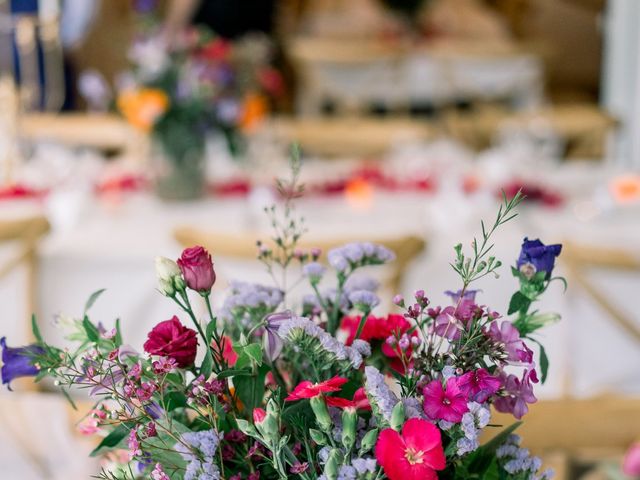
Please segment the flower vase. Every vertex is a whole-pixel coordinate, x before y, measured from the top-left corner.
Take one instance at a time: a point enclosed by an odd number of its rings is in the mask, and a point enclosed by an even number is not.
[[[204,138],[195,140],[191,137],[191,142],[171,142],[164,138],[154,138],[152,142],[151,155],[154,176],[155,192],[159,198],[169,201],[186,201],[200,199],[205,192],[206,182],[205,142]]]

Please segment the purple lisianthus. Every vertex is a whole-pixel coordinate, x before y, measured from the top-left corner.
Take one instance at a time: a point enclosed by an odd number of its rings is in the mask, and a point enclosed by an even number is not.
[[[291,311],[288,310],[283,312],[277,312],[266,316],[264,320],[265,325],[264,330],[263,341],[264,351],[267,358],[272,362],[276,360],[280,354],[283,348],[283,342],[278,332],[280,325],[286,321],[290,320],[293,316]]]
[[[555,263],[555,259],[561,252],[562,244],[548,245],[544,245],[539,239],[531,240],[525,238],[523,242],[520,255],[517,262],[517,268],[521,270],[524,268],[528,271],[535,269],[534,274],[541,271],[546,272],[547,279],[551,276]]]
[[[16,378],[36,376],[40,370],[33,362],[33,356],[43,354],[44,350],[42,347],[35,345],[11,348],[6,345],[6,337],[0,338],[0,345],[2,348],[2,361],[3,365],[0,372],[3,384],[7,384],[10,389],[10,382]]]

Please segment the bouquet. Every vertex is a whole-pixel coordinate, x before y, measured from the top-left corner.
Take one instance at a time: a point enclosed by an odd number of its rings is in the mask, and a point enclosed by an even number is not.
[[[302,250],[297,246],[306,228],[295,212],[295,199],[303,193],[298,181],[299,165],[294,155],[291,179],[277,181],[283,202],[268,209],[275,233],[271,242],[258,242],[258,258],[273,277],[273,285],[234,283],[219,312],[211,307],[211,290],[217,278],[211,256],[202,246],[185,249],[177,262],[163,257],[156,260],[158,291],[174,302],[182,315],[160,322],[150,331],[141,351],[124,343],[118,320],[112,328],[92,322],[88,314],[72,322],[70,338],[78,346],[62,349],[48,344],[33,321],[34,345],[10,349],[3,338],[3,384],[21,376],[50,377],[71,398],[77,388],[85,388],[95,403],[80,427],[103,438],[92,454],[122,459],[120,464],[106,465],[98,477],[104,479],[328,479],[550,479],[513,433],[519,423],[500,429],[489,443],[479,443],[481,431],[493,428],[491,407],[521,419],[535,400],[534,385],[546,379],[548,360],[535,332],[558,317],[531,308],[555,279],[551,273],[562,246],[525,239],[520,256],[511,270],[518,284],[505,316],[478,301],[479,292],[470,287],[479,278],[496,274],[502,263],[491,255],[493,232],[515,216],[520,194],[505,200],[492,224],[481,223],[482,235],[472,241],[470,252],[457,244],[451,266],[460,276],[459,290],[448,292],[452,305],[433,306],[424,291],[416,291],[409,300],[399,295],[392,299],[399,313],[374,313],[379,301],[376,282],[361,271],[394,260],[394,253],[375,243],[351,243],[327,252],[328,266],[321,262],[323,255],[318,249]],[[305,281],[309,294],[297,302],[291,296],[291,287]],[[99,295],[99,291],[88,300],[86,313]],[[197,313],[197,302],[207,314],[203,320]]]
[[[134,65],[133,72],[120,78],[120,90],[116,103],[118,109],[128,122],[139,130],[151,134],[157,191],[162,197],[170,199],[189,199],[199,197],[205,188],[205,166],[204,157],[206,142],[211,133],[221,134],[232,156],[236,156],[244,150],[244,134],[258,127],[270,108],[270,100],[282,94],[283,84],[279,72],[270,66],[271,53],[268,38],[259,36],[247,37],[232,43],[215,36],[203,27],[186,31],[180,41],[170,47],[158,36],[142,36],[133,45],[129,55]]]

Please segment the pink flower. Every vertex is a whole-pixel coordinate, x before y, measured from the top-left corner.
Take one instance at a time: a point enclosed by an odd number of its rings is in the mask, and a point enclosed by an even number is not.
[[[454,293],[452,292],[444,292],[451,296],[455,305],[446,307],[440,311],[436,317],[434,326],[436,334],[451,340],[459,340],[461,332],[471,322],[480,308],[475,304],[475,295],[478,291],[472,290],[464,293],[464,296],[460,297],[461,292]]]
[[[526,370],[523,374],[522,379],[518,379],[515,375],[502,373],[501,378],[506,396],[499,397],[495,400],[494,405],[497,410],[504,413],[512,413],[516,419],[521,419],[528,411],[528,404],[535,403],[537,399],[534,394],[532,382],[537,384],[538,380],[535,370]]]
[[[297,385],[293,391],[285,399],[285,401],[294,401],[302,399],[309,399],[325,393],[335,392],[339,391],[341,386],[348,381],[346,378],[336,376],[326,381],[315,384],[309,381],[304,381]]]
[[[438,480],[436,471],[444,469],[447,464],[442,445],[440,431],[435,425],[423,419],[413,418],[405,422],[401,434],[390,428],[383,430],[378,439],[375,449],[376,459],[383,468],[385,473],[390,480]]]
[[[349,408],[356,410],[371,410],[371,406],[366,395],[364,388],[359,388],[354,394],[353,399],[351,400],[345,398],[337,397],[326,397],[326,405],[331,406],[344,409]]]
[[[499,390],[501,383],[500,379],[489,374],[486,369],[481,368],[474,371],[467,372],[458,379],[458,386],[467,398],[467,399],[475,401],[479,403],[484,403],[490,397]]]
[[[161,322],[157,325],[149,332],[147,341],[144,344],[144,350],[150,354],[165,357],[173,358],[179,367],[184,368],[193,364],[197,353],[197,335],[195,331],[184,326],[180,322],[178,318],[175,316],[168,320]]]
[[[426,385],[423,391],[424,399],[424,403],[423,407],[425,412],[430,419],[437,420],[445,420],[451,422],[458,423],[462,420],[462,416],[468,411],[467,401],[467,397],[460,389],[458,383],[459,379],[455,377],[451,377],[447,381],[445,389],[440,380],[435,380]]]
[[[624,458],[623,463],[622,469],[624,474],[633,477],[640,477],[640,442],[635,442],[627,452]]]
[[[180,258],[177,262],[185,282],[190,289],[203,293],[208,293],[211,289],[216,280],[216,276],[210,254],[201,246],[195,246],[184,250]]]
[[[157,463],[151,473],[151,479],[154,480],[170,480],[170,478],[164,471],[161,464]]]
[[[255,424],[259,424],[263,422],[265,420],[266,416],[266,412],[264,409],[260,408],[254,408],[253,413],[253,420]]]
[[[520,337],[519,331],[508,321],[503,321],[498,327],[498,322],[494,320],[491,324],[488,334],[492,339],[504,345],[504,350],[507,355],[506,361],[531,364],[533,359],[533,354]]]
[[[129,460],[133,460],[137,456],[143,455],[142,453],[136,430],[132,429],[128,437],[128,450]]]

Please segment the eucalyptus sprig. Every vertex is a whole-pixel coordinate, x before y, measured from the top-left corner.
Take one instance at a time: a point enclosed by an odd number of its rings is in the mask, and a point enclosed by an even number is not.
[[[472,242],[473,255],[466,256],[462,250],[462,244],[458,244],[454,247],[456,254],[456,262],[451,264],[452,268],[459,274],[463,282],[463,291],[466,290],[471,283],[485,276],[493,273],[497,277],[497,269],[503,264],[493,256],[486,257],[495,245],[490,240],[495,231],[502,225],[515,218],[518,214],[513,211],[520,203],[524,199],[524,195],[519,190],[513,198],[507,200],[506,193],[502,192],[503,199],[494,222],[490,229],[486,228],[484,221],[481,221],[482,237],[480,243],[475,236]]]

